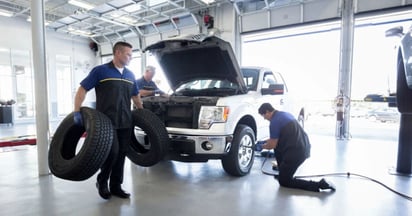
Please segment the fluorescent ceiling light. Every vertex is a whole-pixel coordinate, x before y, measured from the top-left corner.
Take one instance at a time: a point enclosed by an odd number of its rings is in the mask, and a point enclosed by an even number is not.
[[[85,36],[86,37],[90,37],[94,36],[92,32],[87,30],[84,30],[76,29],[72,27],[68,27],[68,29],[67,29],[69,33],[77,35]]]
[[[201,0],[202,2],[206,4],[210,4],[215,2],[215,0]]]
[[[169,0],[147,0],[147,5],[149,6],[153,6],[161,4],[166,2]]]
[[[122,16],[122,17],[117,18],[117,20],[123,23],[130,24],[128,25],[133,25],[137,23],[137,20],[131,17],[126,16]]]
[[[69,0],[68,3],[79,7],[83,8],[87,10],[90,10],[94,8],[96,6],[91,4],[90,3],[78,0]]]
[[[0,16],[10,17],[14,15],[14,13],[6,10],[0,10]]]
[[[45,26],[49,25],[51,22],[46,20],[44,22]],[[26,20],[26,21],[31,22],[32,20],[30,15]]]
[[[109,17],[110,15],[110,17],[115,19],[120,17],[126,14],[125,12],[121,11],[112,11],[114,12],[110,12],[108,15]]]
[[[127,6],[121,9],[129,13],[132,13],[142,9],[142,6],[139,4],[134,4]]]

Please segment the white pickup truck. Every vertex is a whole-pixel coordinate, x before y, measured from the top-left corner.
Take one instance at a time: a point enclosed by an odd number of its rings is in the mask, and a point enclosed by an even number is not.
[[[146,50],[155,55],[165,74],[173,91],[170,97],[155,96],[143,98],[144,108],[150,110],[158,116],[166,127],[170,142],[168,149],[167,158],[172,160],[188,162],[205,162],[211,159],[220,159],[224,169],[229,175],[242,176],[250,172],[254,159],[254,152],[253,148],[256,141],[265,139],[269,137],[268,123],[258,112],[259,106],[265,102],[271,103],[276,109],[289,111],[295,114],[298,119],[304,121],[304,112],[303,108],[293,110],[289,105],[287,88],[281,75],[266,68],[256,67],[244,67],[240,68],[229,43],[214,36],[208,37],[197,36],[188,38],[176,38],[161,41],[147,47]],[[145,141],[145,133],[135,133],[137,140]]]

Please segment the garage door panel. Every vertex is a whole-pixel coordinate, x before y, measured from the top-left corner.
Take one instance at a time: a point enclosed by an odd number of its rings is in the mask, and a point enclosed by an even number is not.
[[[101,54],[102,55],[109,55],[113,53],[112,46],[112,44],[107,42],[108,43],[100,44]]]
[[[400,6],[403,4],[404,0],[372,0],[374,1],[368,0],[358,0],[357,7],[357,11],[355,12],[361,12],[377,10],[384,8],[387,8]],[[411,0],[408,0],[409,3],[412,2]]]
[[[199,34],[199,26],[191,26],[193,27],[181,28],[180,31],[180,35],[198,34]]]
[[[159,41],[160,39],[161,41],[161,35],[159,34],[155,34],[147,36],[144,38],[146,46],[153,44]]]
[[[297,5],[296,5],[288,7],[275,9],[271,9],[271,27],[275,27],[289,25],[297,23],[299,23],[301,19],[301,6]]]
[[[338,9],[339,7],[339,1],[337,0],[323,0],[321,1],[316,1],[305,3],[303,7],[303,21],[305,22],[316,21],[340,17],[340,14]]]
[[[241,31],[245,32],[250,31],[262,29],[265,29],[269,27],[268,22],[268,12],[259,12],[261,13],[250,14],[242,16],[242,27]]]

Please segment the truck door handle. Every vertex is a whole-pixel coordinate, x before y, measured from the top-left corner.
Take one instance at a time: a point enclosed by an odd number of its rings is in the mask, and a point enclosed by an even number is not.
[[[284,104],[284,100],[282,99],[280,99],[280,105],[283,105]]]

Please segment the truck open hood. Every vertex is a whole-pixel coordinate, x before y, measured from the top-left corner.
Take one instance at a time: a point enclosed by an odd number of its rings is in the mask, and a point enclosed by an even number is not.
[[[215,36],[210,36],[197,35],[191,36],[163,40],[148,46],[144,51],[149,51],[156,57],[165,75],[168,79],[170,87],[174,90],[182,83],[192,80],[203,79],[226,79],[239,85],[240,91],[245,92],[247,91],[240,68],[229,42],[223,40]]]

